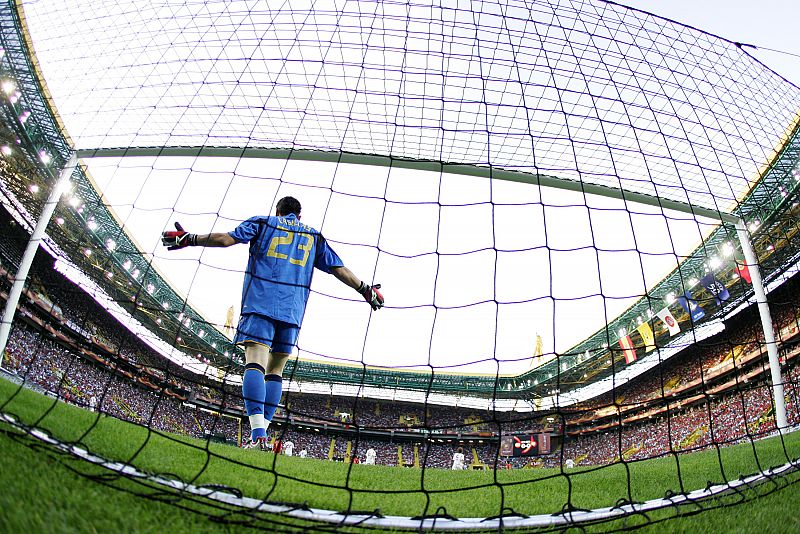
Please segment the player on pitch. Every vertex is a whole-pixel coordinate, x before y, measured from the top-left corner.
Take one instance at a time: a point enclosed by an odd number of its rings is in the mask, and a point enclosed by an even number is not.
[[[379,284],[369,285],[363,282],[348,269],[319,232],[300,222],[301,205],[295,198],[286,196],[277,202],[275,216],[255,216],[243,222],[231,232],[200,235],[188,233],[176,222],[176,231],[162,232],[162,244],[170,250],[177,250],[188,246],[225,247],[241,243],[250,243],[249,258],[244,278],[240,318],[234,342],[244,346],[246,363],[243,378],[242,392],[251,427],[251,440],[245,447],[266,449],[266,431],[278,406],[282,393],[282,372],[296,342],[309,296],[314,267],[331,274],[339,280],[359,292],[375,311],[380,309],[384,303]]]

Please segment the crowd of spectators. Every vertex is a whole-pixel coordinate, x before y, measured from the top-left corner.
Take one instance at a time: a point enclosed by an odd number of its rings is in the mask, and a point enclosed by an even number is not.
[[[202,438],[219,435],[235,441],[238,430],[238,423],[230,418],[219,417],[202,410],[188,408],[179,400],[163,391],[159,392],[125,376],[114,374],[99,364],[92,363],[82,356],[66,349],[53,340],[43,336],[22,323],[16,323],[8,342],[5,363],[6,369],[17,374],[24,380],[65,401],[121,419],[150,427],[154,429]]]
[[[765,385],[718,398],[712,398],[667,416],[628,426],[617,426],[612,429],[566,440],[564,446],[564,457],[573,459],[576,465],[592,465],[609,463],[618,459],[634,460],[658,457],[663,455],[701,450],[708,447],[733,444],[762,436],[775,429],[772,416],[771,389]],[[789,378],[796,381],[799,375],[795,368]]]
[[[546,423],[541,415],[517,413],[509,413],[453,407],[445,407],[431,404],[426,405],[329,395],[302,394],[288,393],[285,398],[288,413],[297,421],[317,421],[347,424],[356,424],[363,428],[377,430],[419,430],[424,429],[452,433],[496,433],[501,427],[503,432],[540,432]]]

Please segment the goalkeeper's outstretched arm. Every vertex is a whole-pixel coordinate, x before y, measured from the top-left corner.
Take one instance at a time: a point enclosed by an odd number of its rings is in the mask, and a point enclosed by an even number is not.
[[[344,266],[340,267],[335,267],[331,269],[332,274],[339,280],[346,285],[356,290],[358,290],[362,282],[360,278],[356,277],[354,273],[351,270]]]
[[[198,235],[196,237],[196,246],[211,247],[228,247],[238,243],[237,241],[227,233],[208,233],[210,234]]]
[[[380,291],[381,285],[379,284],[371,285],[367,284],[354,275],[355,274],[346,267],[343,266],[339,267],[335,267],[331,269],[332,274],[339,280],[350,287],[356,290],[371,306],[375,310],[382,308],[384,304],[384,298]]]
[[[238,243],[229,233],[212,233],[200,235],[186,232],[179,222],[175,222],[176,230],[162,232],[162,244],[171,251],[191,246],[214,247],[228,247]],[[378,310],[384,306],[384,298],[380,291],[381,284],[367,284],[354,275],[347,267],[340,266],[330,269],[334,276],[340,281],[354,289],[369,303],[373,310]]]
[[[226,233],[212,233],[201,235],[186,232],[178,222],[174,222],[176,230],[172,231],[166,231],[162,233],[162,244],[167,247],[169,251],[184,248],[190,246],[217,247],[227,247],[236,244],[236,240]]]

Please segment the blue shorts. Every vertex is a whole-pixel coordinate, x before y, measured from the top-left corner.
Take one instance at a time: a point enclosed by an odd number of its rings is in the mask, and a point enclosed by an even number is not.
[[[272,352],[291,354],[295,345],[300,330],[298,326],[275,320],[259,314],[243,314],[240,318],[234,343],[239,344],[250,342],[258,343],[270,347]]]

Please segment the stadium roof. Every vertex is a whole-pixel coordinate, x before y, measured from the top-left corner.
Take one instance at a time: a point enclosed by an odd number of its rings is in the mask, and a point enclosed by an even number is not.
[[[596,186],[651,196],[657,203],[672,201],[710,211],[731,212],[760,223],[756,236],[768,280],[798,260],[794,243],[800,142],[796,121],[800,92],[747,55],[739,45],[647,14],[605,2],[565,3],[554,6],[515,2],[469,4],[469,9],[381,2],[332,3],[251,12],[236,2],[196,2],[175,8],[127,3],[24,3],[25,25],[20,10],[2,10],[2,69],[17,81],[21,97],[3,106],[4,139],[19,139],[25,164],[47,177],[76,149],[86,154],[98,149],[289,151],[321,159],[345,155],[456,165],[484,172],[556,177],[586,188]],[[84,170],[73,181],[92,214],[95,232],[84,232],[89,221],[79,209],[58,208],[67,223],[48,232],[67,255],[139,319],[167,339],[221,367],[240,365],[224,356],[228,340],[204,322],[151,266],[105,205]],[[710,257],[730,238],[731,229],[723,225],[686,261],[633,308],[568,353],[519,377],[459,376],[446,373],[418,373],[302,362],[292,372],[296,378],[504,396],[543,396],[550,390],[606,376],[622,356],[608,349],[618,328],[630,328],[653,304],[703,270]],[[37,200],[6,173],[7,185],[34,214]],[[731,284],[731,306],[748,296],[744,284]],[[98,252],[87,257],[84,245]]]
[[[454,163],[551,175],[729,212],[749,190],[782,142],[800,107],[800,92],[752,58],[737,44],[649,14],[602,1],[549,3],[520,1],[447,3],[364,1],[288,2],[277,5],[224,1],[144,4],[134,0],[101,3],[76,0],[61,2],[23,2],[30,37],[54,104],[76,148],[187,147],[219,146],[345,152]]]

